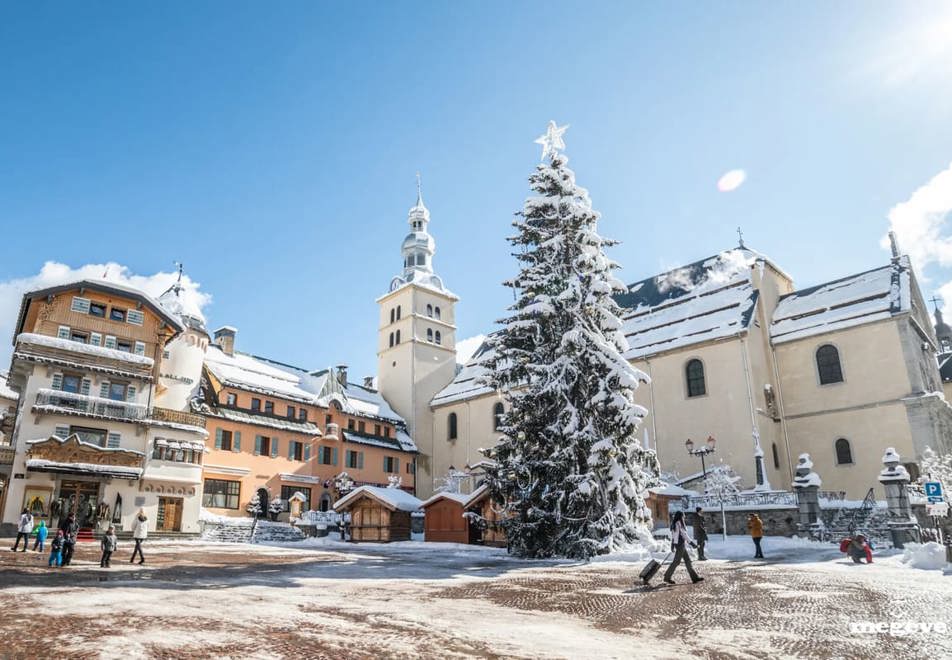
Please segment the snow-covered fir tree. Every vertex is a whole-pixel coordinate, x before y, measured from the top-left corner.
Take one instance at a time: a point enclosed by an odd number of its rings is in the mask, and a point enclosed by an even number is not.
[[[952,454],[941,455],[936,452],[930,447],[926,447],[923,452],[922,459],[920,463],[920,472],[922,476],[922,481],[932,480],[941,482],[945,488],[952,488]]]
[[[543,161],[529,178],[532,195],[513,224],[517,231],[509,240],[521,267],[516,277],[505,283],[517,293],[508,318],[502,319],[503,328],[490,339],[487,384],[506,393],[510,406],[501,423],[503,438],[488,454],[495,464],[486,472],[495,505],[504,507],[504,526],[511,552],[528,557],[560,556],[586,558],[650,539],[650,513],[644,502],[645,489],[659,481],[655,452],[642,447],[636,432],[647,411],[633,402],[635,390],[648,376],[632,367],[622,355],[628,348],[614,295],[626,288],[612,273],[619,266],[605,255],[605,248],[616,243],[597,234],[598,213],[593,210],[587,191],[576,185],[574,173],[568,168],[561,136],[565,129],[550,122],[548,134],[536,142],[543,144]]]
[[[271,516],[272,520],[276,520],[278,515],[283,512],[284,508],[284,502],[280,497],[276,497],[271,500],[269,507],[269,513]]]
[[[256,520],[263,512],[263,508],[258,494],[256,492],[250,500],[246,507],[247,512],[253,516]]]

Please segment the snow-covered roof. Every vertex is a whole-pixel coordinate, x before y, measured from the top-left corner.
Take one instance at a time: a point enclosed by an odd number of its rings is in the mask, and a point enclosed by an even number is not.
[[[264,415],[257,415],[228,407],[218,407],[202,413],[210,416],[223,418],[231,421],[269,427],[281,430],[306,434],[313,436],[320,436],[321,432],[318,426],[312,422],[294,420]]]
[[[333,508],[338,511],[344,509],[351,503],[365,495],[372,497],[392,509],[409,512],[413,512],[419,510],[422,504],[421,500],[409,493],[399,488],[389,488],[374,486],[360,486],[349,493],[335,503]]]
[[[4,372],[0,372],[0,398],[6,398],[16,400],[19,398],[19,394],[10,388],[7,381],[8,379],[8,374]]]
[[[46,472],[51,472],[71,474],[94,474],[125,479],[139,479],[143,472],[142,468],[121,466],[81,463],[74,463],[60,462],[43,459],[35,459],[31,458],[26,461],[27,470]]]
[[[747,332],[759,296],[751,281],[751,269],[758,263],[770,263],[764,256],[745,248],[738,248],[646,279],[629,286],[626,293],[615,296],[615,300],[623,309],[623,330],[631,346],[624,356],[630,360],[699,343]]]
[[[194,295],[182,286],[180,282],[176,282],[158,297],[158,303],[177,318],[186,326],[204,331],[206,320]]]
[[[431,399],[431,406],[437,406],[478,397],[493,392],[491,388],[480,383],[480,378],[488,372],[482,361],[492,356],[490,345],[484,341],[468,361],[458,372],[452,381]]]
[[[151,368],[153,364],[153,358],[122,351],[51,336],[32,333],[20,333],[14,341],[18,344],[29,344],[78,353],[93,357],[105,358]]]
[[[471,498],[470,494],[443,492],[438,492],[420,504],[424,508],[442,499],[448,499],[465,506],[466,502]]]
[[[489,490],[488,485],[484,484],[474,490],[463,503],[464,508],[468,508],[474,505],[481,499],[488,494]]]
[[[771,325],[771,335],[773,343],[778,344],[885,319],[911,310],[910,265],[909,258],[904,256],[885,266],[792,293],[781,298],[774,313]]]
[[[649,492],[657,495],[673,497],[693,497],[698,495],[697,491],[685,489],[675,485],[665,483],[659,486],[648,488]]]
[[[291,368],[279,368],[276,364],[246,353],[235,352],[229,356],[218,345],[210,345],[206,353],[205,364],[215,377],[225,385],[269,395],[317,405],[318,398],[316,393],[303,389],[301,374],[306,375],[305,370],[300,370],[300,374],[294,374]]]
[[[404,433],[405,438],[403,442],[399,438],[391,437],[377,436],[351,431],[342,431],[345,441],[360,444],[379,447],[401,451],[417,451],[416,445],[409,439],[409,435]]]

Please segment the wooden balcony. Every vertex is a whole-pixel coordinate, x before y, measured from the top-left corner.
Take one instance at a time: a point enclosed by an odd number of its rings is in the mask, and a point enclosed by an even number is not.
[[[204,428],[206,427],[206,421],[204,416],[192,413],[158,407],[153,407],[151,413],[151,419],[160,422],[172,423]]]

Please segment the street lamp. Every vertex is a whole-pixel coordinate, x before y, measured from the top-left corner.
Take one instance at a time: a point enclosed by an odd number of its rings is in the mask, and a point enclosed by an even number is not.
[[[706,480],[706,463],[705,459],[706,455],[713,453],[715,450],[716,441],[714,437],[709,435],[706,441],[706,445],[695,449],[694,446],[694,442],[689,438],[685,443],[686,450],[691,455],[698,456],[701,458],[702,466],[702,478]]]

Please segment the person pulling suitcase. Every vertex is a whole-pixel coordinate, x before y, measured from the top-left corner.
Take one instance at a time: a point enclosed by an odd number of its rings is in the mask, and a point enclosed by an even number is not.
[[[674,571],[682,561],[693,583],[697,583],[705,579],[697,574],[693,567],[687,546],[696,547],[696,543],[688,536],[684,521],[684,515],[682,511],[677,511],[672,518],[671,527],[671,547],[674,554],[674,558],[664,575],[664,582],[668,584],[675,584],[672,578]]]

